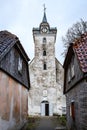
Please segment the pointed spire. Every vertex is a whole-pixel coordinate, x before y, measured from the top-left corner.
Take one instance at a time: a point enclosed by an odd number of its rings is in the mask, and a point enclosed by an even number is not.
[[[44,5],[44,14],[42,22],[45,23],[43,22],[47,23],[46,12],[46,8],[44,3],[43,7]]]

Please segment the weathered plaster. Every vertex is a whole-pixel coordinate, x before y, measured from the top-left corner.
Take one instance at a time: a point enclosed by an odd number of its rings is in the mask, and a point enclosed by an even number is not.
[[[28,110],[28,105],[27,107],[28,99],[28,90],[26,90],[26,88],[17,82],[5,73],[4,72],[0,70],[0,105],[1,103],[0,108],[0,130],[8,130],[12,129],[11,130],[16,128],[16,130],[18,125],[18,127],[22,125],[26,118]]]

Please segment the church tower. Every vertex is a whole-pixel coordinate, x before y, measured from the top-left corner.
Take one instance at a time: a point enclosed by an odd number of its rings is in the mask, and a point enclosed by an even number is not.
[[[29,115],[38,115],[47,116],[51,116],[54,114],[61,114],[63,105],[62,102],[63,92],[63,70],[62,66],[59,62],[55,57],[55,46],[57,30],[56,28],[51,28],[47,20],[45,9],[44,8],[44,13],[42,21],[39,26],[38,28],[33,28],[33,35],[35,50],[35,56],[33,60],[31,62],[29,66],[30,74],[30,79],[31,87],[29,93],[29,99],[28,103],[29,111]]]

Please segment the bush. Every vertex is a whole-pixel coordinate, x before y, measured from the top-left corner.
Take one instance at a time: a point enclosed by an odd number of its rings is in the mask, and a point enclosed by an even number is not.
[[[61,125],[66,126],[66,116],[64,115],[59,117],[59,121]]]

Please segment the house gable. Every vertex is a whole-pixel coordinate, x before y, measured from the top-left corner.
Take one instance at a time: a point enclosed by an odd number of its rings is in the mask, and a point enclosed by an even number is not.
[[[83,77],[83,73],[79,64],[79,62],[77,56],[73,47],[73,44],[71,45],[70,46],[67,53],[63,67],[64,67],[64,93],[68,92],[68,91],[74,87],[79,81],[80,83],[80,81]]]
[[[25,87],[29,89],[30,84],[28,83],[30,83],[29,79],[28,64],[29,59],[22,46],[20,43],[20,42],[16,36],[16,40],[15,41],[14,35],[6,31],[2,31],[4,32],[0,32],[0,51],[1,49],[0,58],[0,69],[7,73],[9,75],[20,83],[24,85]]]

